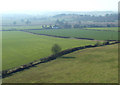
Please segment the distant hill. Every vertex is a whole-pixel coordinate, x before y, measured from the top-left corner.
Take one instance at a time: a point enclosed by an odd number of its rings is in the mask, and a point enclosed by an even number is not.
[[[18,11],[20,12],[15,12],[3,13],[3,16],[8,16],[9,14],[9,16],[14,14],[15,15],[32,15],[37,16],[35,15],[44,16],[53,16],[59,14],[77,14],[88,15],[92,15],[99,16],[99,15],[103,16],[107,14],[116,14],[119,12],[113,11],[30,11],[22,12]]]
[[[35,11],[28,11],[28,13],[23,12],[11,13],[4,13],[2,16],[2,25],[5,26],[16,26],[20,25],[22,26],[33,25],[54,25],[56,24],[62,26],[61,28],[70,28],[74,26],[72,25],[76,25],[73,27],[78,27],[76,28],[83,27],[115,27],[117,26],[118,16],[117,12],[109,11],[95,11],[83,12],[67,11],[39,11],[41,12]]]

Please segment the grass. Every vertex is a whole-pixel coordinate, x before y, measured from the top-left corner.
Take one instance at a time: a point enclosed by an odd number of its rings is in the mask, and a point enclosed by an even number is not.
[[[118,83],[118,45],[109,45],[111,46],[107,46],[92,48],[81,50],[68,54],[50,62],[45,63],[37,65],[38,66],[28,69],[30,70],[25,70],[21,72],[19,72],[13,75],[3,79],[3,83]]]
[[[3,25],[2,30],[16,30],[29,29],[42,29],[42,27],[40,26],[26,26],[28,25],[24,26],[16,26],[12,25],[14,26],[4,26]]]
[[[54,44],[57,44],[61,46],[62,50],[64,50],[70,48],[81,46],[92,44],[94,44],[97,42],[95,41],[85,40],[69,39],[58,38],[45,36],[35,35],[23,32],[17,31],[5,31],[1,33],[3,34],[2,39],[3,37],[2,41],[3,45],[2,43],[2,52],[3,70],[6,69],[7,69],[19,66],[27,63],[41,58],[44,57],[48,56],[52,54],[51,49]]]
[[[117,28],[119,27],[110,27],[108,28],[86,28],[84,29],[88,29],[101,30],[107,30],[116,31],[120,31],[120,29]]]
[[[53,35],[62,36],[73,37],[86,38],[90,38],[98,40],[118,40],[118,32],[108,31],[101,31],[91,30],[77,29],[53,29],[49,30],[36,30],[38,31],[34,30],[28,30],[31,32],[41,34],[46,34]]]

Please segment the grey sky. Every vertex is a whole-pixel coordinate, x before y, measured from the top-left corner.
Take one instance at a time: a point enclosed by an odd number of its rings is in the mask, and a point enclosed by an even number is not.
[[[1,12],[19,11],[33,10],[34,11],[117,11],[118,9],[118,4],[119,0],[1,0],[0,7]]]

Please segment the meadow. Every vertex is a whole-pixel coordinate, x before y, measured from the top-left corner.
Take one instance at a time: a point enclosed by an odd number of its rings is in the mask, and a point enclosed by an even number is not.
[[[118,32],[116,31],[117,32],[113,31],[101,31],[91,30],[87,30],[74,28],[72,29],[56,29],[42,30],[29,30],[29,32],[31,32],[41,34],[46,34],[60,36],[72,37],[83,38],[91,38],[97,40],[118,40]]]
[[[106,30],[111,31],[120,31],[120,29],[117,27],[108,27],[110,28],[106,27],[108,28],[102,27],[104,28],[100,27],[102,28],[84,28],[86,29],[99,30],[103,30],[104,32],[104,30],[108,31]]]
[[[118,45],[116,44],[117,45],[101,46],[103,47],[90,48],[82,50],[77,51],[63,56],[54,60],[50,62],[40,64],[35,67],[17,73],[11,76],[7,77],[3,79],[3,83],[118,83]]]
[[[3,31],[2,34],[2,54],[3,70],[19,66],[30,62],[41,58],[46,57],[52,54],[51,49],[54,44],[58,44],[62,49],[63,50],[70,48],[81,46],[94,44],[98,41],[83,40],[77,39],[70,39],[58,38],[45,36],[39,35],[35,35],[28,33],[17,31]]]
[[[3,77],[2,82],[5,83],[34,83],[79,83],[118,83],[118,44],[106,45],[118,41],[110,41],[106,42],[105,40],[118,40],[118,34],[120,31],[118,27],[118,14],[116,13],[103,11],[99,12],[77,12],[58,11],[52,12],[32,11],[27,10],[25,14],[21,9],[21,13],[17,11],[17,13],[13,12],[6,14],[2,13],[2,30],[0,30],[2,33],[2,67]],[[59,44],[58,48],[54,48],[58,50],[60,45],[62,53],[59,53],[51,57],[52,53],[53,55],[52,48],[55,44]],[[98,45],[104,42],[104,46],[100,46]],[[67,55],[59,56],[65,53],[69,53]],[[71,49],[72,50],[63,51],[67,49]],[[48,62],[44,62],[45,59],[48,60]],[[38,64],[38,60],[39,61],[43,62]],[[90,47],[92,45],[96,45],[94,46],[90,48]],[[85,45],[91,45],[89,47]],[[78,47],[82,47],[85,49],[80,48]],[[88,48],[83,47],[86,46]],[[53,60],[53,58],[57,58]]]
[[[12,25],[14,26],[10,25],[12,26],[4,26],[3,25],[2,30],[17,30],[30,29],[42,29],[42,27],[40,26],[33,26],[35,25],[31,26],[28,25],[24,26],[16,26]]]

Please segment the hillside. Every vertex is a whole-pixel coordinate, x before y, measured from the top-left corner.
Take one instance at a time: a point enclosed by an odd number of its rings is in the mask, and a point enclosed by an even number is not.
[[[59,44],[63,51],[64,50],[70,48],[81,46],[89,45],[93,44],[92,45],[96,43],[96,41],[87,40],[73,39],[58,38],[46,36],[39,35],[35,35],[28,33],[17,31],[5,31],[3,32],[2,33],[2,62],[3,62],[2,65],[3,65],[2,68],[3,70],[13,68],[30,62],[47,56],[51,55],[52,53],[51,49],[54,44]]]
[[[118,81],[118,45],[116,44],[117,45],[112,45],[101,47],[91,48],[77,51],[70,54],[68,54],[50,62],[45,63],[37,65],[37,66],[21,72],[19,72],[8,77],[3,79],[3,83],[29,83],[54,83],[52,82],[59,83],[117,83]]]

